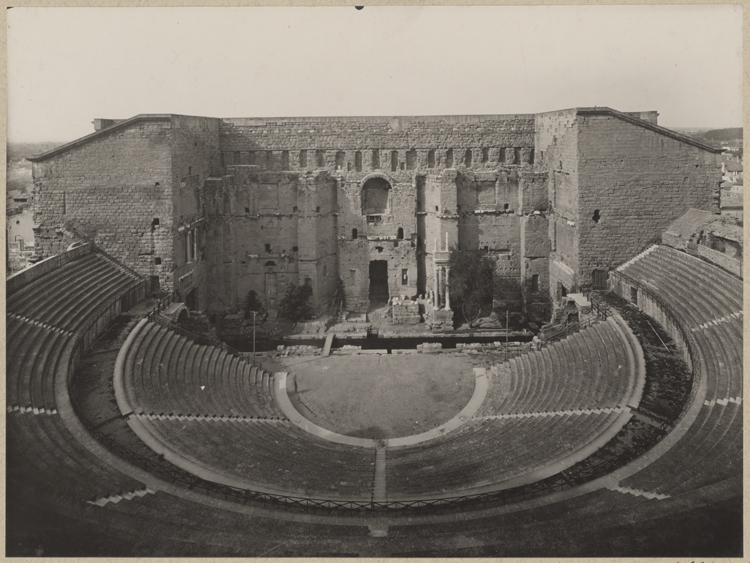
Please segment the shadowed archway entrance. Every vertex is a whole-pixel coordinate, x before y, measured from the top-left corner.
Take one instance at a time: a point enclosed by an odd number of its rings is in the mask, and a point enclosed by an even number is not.
[[[370,282],[369,291],[370,306],[383,305],[386,303],[389,297],[388,280],[388,264],[387,260],[371,260],[369,266],[369,278]]]

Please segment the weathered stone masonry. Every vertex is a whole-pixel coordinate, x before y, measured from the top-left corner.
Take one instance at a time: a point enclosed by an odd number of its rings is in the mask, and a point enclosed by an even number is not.
[[[205,271],[201,257],[205,249],[201,192],[204,180],[216,173],[213,161],[218,159],[218,119],[167,115],[148,115],[123,121],[97,120],[97,126],[110,126],[93,134],[33,158],[35,234],[42,253],[48,256],[60,252],[75,240],[89,240],[157,285],[180,292],[181,297],[195,300],[194,306],[204,306]]]
[[[445,246],[486,253],[495,259],[497,275],[517,280],[557,300],[565,292],[588,287],[656,239],[669,223],[691,207],[716,213],[720,177],[715,150],[656,125],[656,111],[626,114],[606,108],[580,108],[534,115],[412,117],[260,118],[219,119],[170,115],[144,115],[123,121],[96,120],[93,134],[34,158],[34,206],[39,246],[46,255],[58,252],[74,240],[90,240],[132,268],[187,300],[191,307],[220,313],[243,302],[252,289],[272,311],[290,284],[311,284],[316,310],[323,312],[340,276],[344,283],[349,311],[366,311],[372,299],[433,293],[440,306],[444,306]]]

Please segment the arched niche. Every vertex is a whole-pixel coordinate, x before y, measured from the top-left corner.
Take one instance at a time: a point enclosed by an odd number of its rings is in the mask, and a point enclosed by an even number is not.
[[[372,174],[363,179],[361,192],[362,200],[362,215],[380,215],[390,213],[390,201],[392,189],[390,180],[384,174]]]

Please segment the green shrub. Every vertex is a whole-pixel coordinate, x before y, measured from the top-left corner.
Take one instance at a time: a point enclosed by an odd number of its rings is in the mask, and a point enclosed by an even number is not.
[[[312,308],[308,301],[312,294],[312,288],[307,285],[300,286],[290,285],[285,295],[280,301],[278,309],[281,317],[294,322],[299,322],[312,316]]]

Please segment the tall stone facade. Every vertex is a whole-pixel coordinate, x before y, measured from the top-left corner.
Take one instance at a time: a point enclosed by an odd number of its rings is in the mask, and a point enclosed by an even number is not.
[[[219,123],[217,119],[168,115],[146,115],[122,121],[97,120],[96,126],[109,125],[93,134],[33,158],[35,239],[41,254],[48,256],[61,252],[73,241],[91,241],[127,266],[151,281],[151,286],[174,290],[197,307],[205,307],[206,272],[203,257],[205,250],[205,220],[201,203],[203,183],[218,172],[213,163],[218,159]]]
[[[340,278],[344,284],[349,311],[365,312],[374,300],[434,293],[444,306],[445,247],[485,253],[495,259],[497,276],[509,277],[557,300],[565,293],[598,284],[609,271],[654,242],[669,223],[691,207],[717,213],[720,173],[715,150],[657,125],[656,112],[622,113],[606,108],[582,108],[532,115],[219,119],[170,115],[144,115],[123,121],[96,120],[93,134],[33,158],[35,184],[34,203],[37,245],[47,255],[58,252],[74,240],[91,240],[125,264],[187,300],[192,307],[219,313],[242,303],[251,290],[273,311],[289,285],[310,284],[316,309],[324,312]]]
[[[671,222],[691,208],[719,213],[718,150],[656,125],[656,113],[626,114],[606,108],[579,108],[537,115],[535,143],[539,153],[539,169],[546,171],[549,190],[550,251],[550,279],[552,295],[557,299],[564,293],[598,285],[595,279],[606,280],[606,273],[661,239],[660,235]]]

